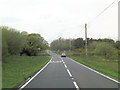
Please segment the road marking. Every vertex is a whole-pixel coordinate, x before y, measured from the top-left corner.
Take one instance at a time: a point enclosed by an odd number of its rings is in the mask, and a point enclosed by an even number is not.
[[[64,65],[67,70],[68,73],[72,80],[74,80],[74,79],[72,76],[72,75],[67,67],[67,66],[61,57],[60,57],[63,62]],[[74,81],[73,82],[73,83],[76,89],[79,90],[80,90],[76,82]]]
[[[48,63],[39,71],[28,81],[18,90],[21,90],[22,89],[33,80],[36,76],[46,68],[53,58],[53,56]]]
[[[115,82],[120,84],[120,82],[112,78],[110,78],[110,77],[103,74],[91,68],[89,68],[89,67],[77,62],[78,61],[73,60],[70,58],[69,57],[70,60],[76,63],[81,65],[86,68],[96,73],[109,79]]]
[[[74,80],[74,78],[71,79]]]
[[[50,61],[50,63],[54,63],[54,61]]]
[[[64,64],[65,68],[67,68],[66,64]]]
[[[67,70],[67,71],[70,76],[71,78],[72,76],[72,75],[68,69]]]
[[[60,57],[65,67],[66,64],[65,63],[61,57]],[[67,67],[68,66],[66,66],[66,67]]]
[[[79,88],[76,82],[74,80],[73,83],[75,86],[77,90],[79,90]]]
[[[52,61],[49,63],[62,63],[62,61]]]
[[[61,57],[60,57],[63,63],[64,65],[65,63]]]

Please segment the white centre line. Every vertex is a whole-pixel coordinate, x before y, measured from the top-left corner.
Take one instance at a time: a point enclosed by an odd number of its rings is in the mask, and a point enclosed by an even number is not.
[[[65,68],[67,68],[66,64],[64,64]]]
[[[72,75],[68,69],[67,70],[67,71],[70,76],[71,78],[72,76]]]
[[[74,80],[73,83],[75,86],[77,90],[79,90],[79,88],[76,82]]]
[[[73,78],[71,73],[67,67],[67,66],[61,57],[60,57],[65,67],[66,68],[68,73],[72,80],[73,80],[75,79]],[[73,83],[76,89],[79,90],[80,90],[76,82],[74,80],[73,82]]]

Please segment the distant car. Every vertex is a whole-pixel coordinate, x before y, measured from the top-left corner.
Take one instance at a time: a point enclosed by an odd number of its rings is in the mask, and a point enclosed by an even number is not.
[[[62,52],[61,57],[66,57],[66,55],[67,54],[63,53]]]

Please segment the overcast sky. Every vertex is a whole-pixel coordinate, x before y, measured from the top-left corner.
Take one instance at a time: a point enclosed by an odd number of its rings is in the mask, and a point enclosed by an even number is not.
[[[116,40],[118,39],[118,0],[109,8],[97,18],[94,18],[115,0],[0,0],[0,25],[3,25],[15,28],[20,31],[26,31],[29,33],[38,33],[42,36],[49,42],[50,42],[60,37],[65,38],[76,38],[80,37],[84,38],[85,37],[84,32],[84,24],[87,23],[88,23],[88,37],[91,38],[97,38],[95,39],[102,38],[110,38]]]

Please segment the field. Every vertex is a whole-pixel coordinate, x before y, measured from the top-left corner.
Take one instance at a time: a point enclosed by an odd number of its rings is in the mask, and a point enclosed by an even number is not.
[[[2,66],[3,66],[2,69],[3,69],[2,78],[3,81],[2,82],[3,88],[13,88],[18,87],[18,85],[30,76],[33,75],[45,65],[50,59],[50,57],[49,57],[44,54],[45,55],[37,56],[10,56],[6,58],[4,58]]]

